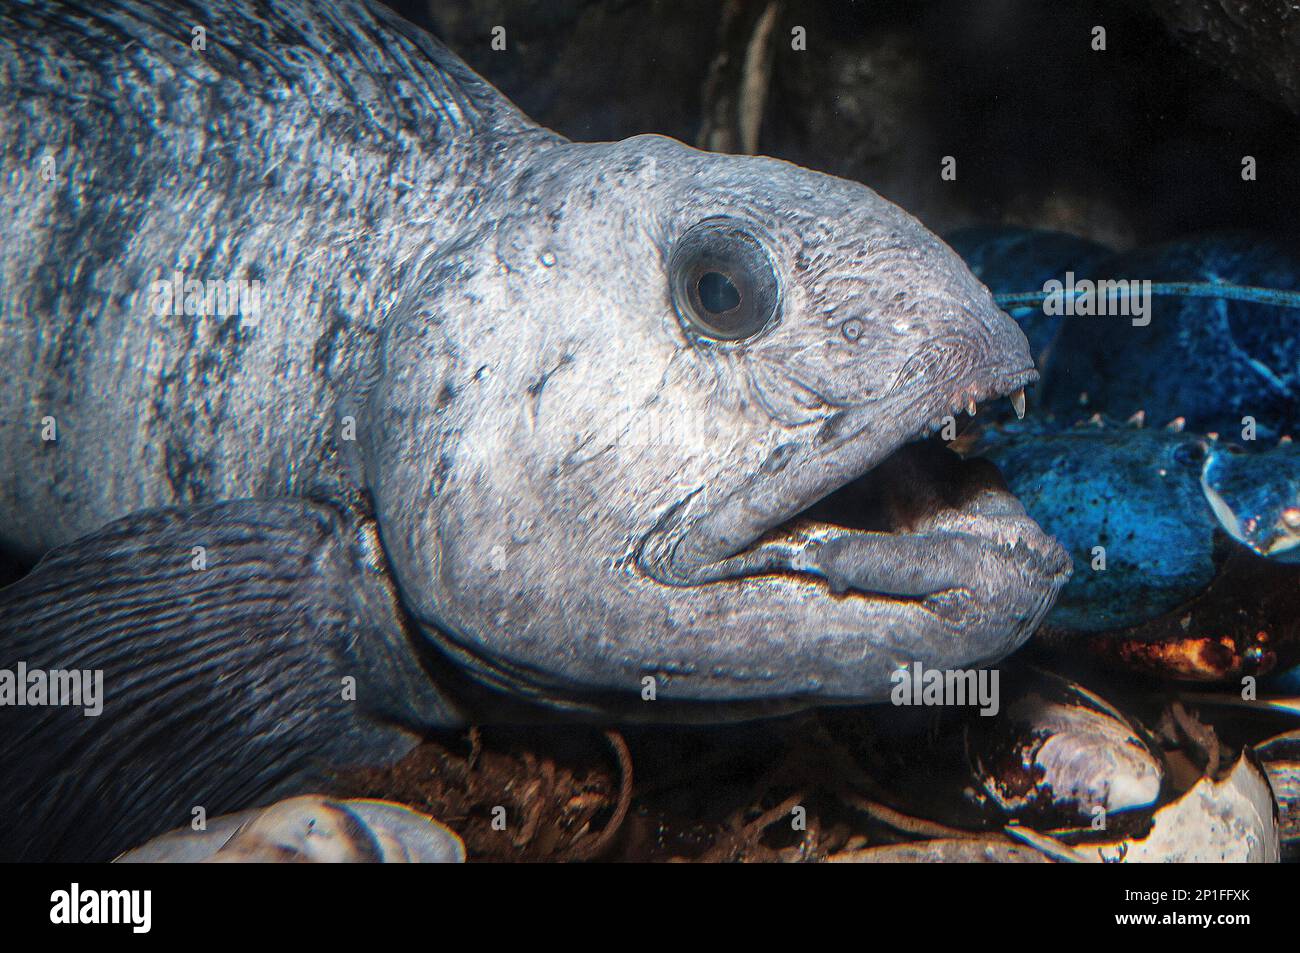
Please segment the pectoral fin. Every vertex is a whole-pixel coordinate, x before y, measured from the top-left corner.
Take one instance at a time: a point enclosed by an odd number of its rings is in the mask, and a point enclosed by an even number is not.
[[[328,507],[296,500],[230,502],[199,509],[137,513],[49,554],[29,575],[0,592],[0,673],[26,671],[26,686],[10,681],[15,692],[33,687],[32,678],[83,690],[76,704],[54,704],[49,690],[42,701],[29,690],[0,707],[0,859],[104,860],[203,814],[212,817],[316,788],[337,767],[387,762],[411,747],[420,728],[456,723],[457,715],[432,688],[405,631],[393,591],[353,518]]]

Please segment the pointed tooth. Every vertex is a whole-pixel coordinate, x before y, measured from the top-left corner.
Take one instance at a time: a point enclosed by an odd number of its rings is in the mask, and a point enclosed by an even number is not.
[[[1023,387],[1018,389],[1010,395],[1010,400],[1014,410],[1018,419],[1023,419],[1026,411],[1026,399]]]
[[[1291,435],[1283,435],[1279,440],[1279,446],[1290,445],[1293,441]]]
[[[967,409],[968,414],[972,417],[976,416],[977,412],[977,401],[972,397],[968,398]]]
[[[1144,427],[1146,415],[1144,410],[1137,410],[1127,421],[1127,425],[1141,429]]]
[[[1178,433],[1184,430],[1186,422],[1184,417],[1179,416],[1170,421],[1166,426],[1166,429],[1172,432]]]

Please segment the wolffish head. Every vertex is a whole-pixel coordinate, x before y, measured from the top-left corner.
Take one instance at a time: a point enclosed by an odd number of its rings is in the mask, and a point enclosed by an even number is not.
[[[362,432],[383,538],[409,606],[462,662],[492,680],[553,699],[597,692],[640,693],[651,676],[659,699],[730,701],[779,698],[869,700],[887,696],[893,669],[915,661],[947,668],[999,659],[1026,638],[1068,574],[1067,559],[990,473],[924,452],[893,461],[886,478],[855,482],[910,442],[986,398],[1012,396],[1036,377],[1024,336],[945,244],[868,188],[769,159],[711,155],[656,136],[609,144],[562,144],[541,152],[484,204],[473,227],[435,255],[387,325],[382,362]],[[796,516],[850,482],[875,496],[853,527]]]

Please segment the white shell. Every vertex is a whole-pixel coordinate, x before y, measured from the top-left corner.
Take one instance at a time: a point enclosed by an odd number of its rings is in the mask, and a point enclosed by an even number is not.
[[[433,863],[465,861],[465,850],[459,836],[432,818],[397,803],[365,799],[333,800],[315,794],[283,800],[265,808],[248,810],[215,818],[201,831],[182,828],[166,833],[116,858],[115,863],[194,863],[198,862]]]
[[[1079,846],[1076,851],[1109,862],[1278,862],[1280,858],[1279,830],[1273,796],[1264,772],[1252,758],[1244,753],[1228,776],[1219,783],[1204,777],[1180,798],[1156,811],[1152,831],[1144,838],[1133,838],[1102,845]]]

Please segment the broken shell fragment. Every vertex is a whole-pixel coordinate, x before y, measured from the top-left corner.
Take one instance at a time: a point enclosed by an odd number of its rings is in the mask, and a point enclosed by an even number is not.
[[[1002,837],[973,837],[969,838],[944,838],[919,842],[896,844],[843,852],[829,856],[827,862],[840,863],[1050,863],[1052,859],[1032,847],[1015,844]]]
[[[334,800],[314,794],[280,801],[268,807],[224,815],[208,822],[205,830],[179,829],[162,835],[116,858],[119,863],[274,862],[340,863],[436,863],[465,861],[465,848],[457,835],[430,817],[399,804],[366,799]]]
[[[986,812],[1000,818],[1053,826],[1090,825],[1107,815],[1148,808],[1159,799],[1163,775],[1161,758],[1132,724],[1106,702],[1080,686],[1044,673],[1033,679],[1009,705],[1005,714],[984,728],[978,722],[969,730],[967,748],[978,787],[973,798]]]
[[[1293,731],[1274,737],[1255,747],[1255,751],[1263,766],[1271,786],[1278,811],[1279,838],[1282,852],[1290,858],[1300,857],[1300,731]]]
[[[1273,795],[1263,769],[1249,753],[1243,753],[1227,777],[1220,781],[1204,777],[1181,797],[1156,811],[1150,831],[1144,837],[1130,837],[1103,844],[1079,845],[1075,850],[1108,862],[1278,862],[1280,858],[1279,828]]]

